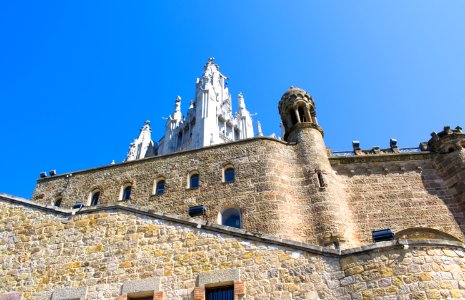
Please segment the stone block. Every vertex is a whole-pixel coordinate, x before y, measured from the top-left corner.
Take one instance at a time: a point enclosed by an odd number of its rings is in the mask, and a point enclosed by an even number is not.
[[[164,295],[163,292],[159,291],[158,292],[154,292],[153,300],[162,300],[164,299]]]
[[[160,279],[159,277],[154,277],[156,278],[151,278],[139,280],[129,281],[124,283],[122,287],[121,294],[126,294],[130,295],[136,293],[142,293],[146,292],[159,291]]]
[[[239,281],[235,281],[234,284],[234,294],[240,296],[245,295],[245,288],[244,283]]]
[[[198,276],[198,286],[201,286],[224,283],[232,283],[240,280],[240,276],[239,269],[228,269],[224,270],[219,270],[207,272],[200,273]]]
[[[22,298],[22,293],[20,292],[11,292],[13,293],[1,294],[0,295],[0,300],[21,300]]]
[[[203,287],[195,287],[194,290],[194,295],[193,300],[204,300],[205,298],[205,288]]]
[[[60,289],[53,292],[51,300],[74,300],[78,299],[81,300],[85,300],[87,296],[87,287],[79,287],[77,288],[70,288]]]

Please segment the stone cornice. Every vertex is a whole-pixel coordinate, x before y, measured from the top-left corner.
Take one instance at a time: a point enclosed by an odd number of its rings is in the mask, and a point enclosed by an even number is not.
[[[465,251],[465,244],[457,241],[441,240],[396,240],[377,243],[365,246],[342,250],[328,248],[294,241],[280,238],[266,234],[262,234],[249,231],[211,223],[207,221],[180,216],[151,209],[132,206],[120,201],[112,204],[93,207],[85,207],[79,210],[67,209],[59,208],[52,206],[40,204],[29,200],[2,193],[0,193],[0,201],[9,202],[14,204],[42,210],[51,213],[62,215],[67,218],[62,222],[71,222],[74,215],[79,215],[96,213],[106,211],[114,211],[129,212],[175,223],[228,235],[269,244],[277,245],[307,252],[326,256],[341,257],[375,251],[384,251],[396,248],[399,249],[406,249],[409,247],[434,247],[459,248]]]
[[[64,178],[70,175],[78,174],[82,173],[86,173],[98,170],[102,170],[143,163],[150,161],[156,161],[175,156],[180,156],[187,155],[198,152],[206,151],[212,149],[231,146],[231,145],[235,145],[251,143],[265,141],[270,141],[278,143],[287,146],[294,145],[297,143],[290,143],[270,137],[253,137],[255,138],[244,139],[237,141],[222,143],[195,149],[185,150],[167,154],[154,156],[135,160],[118,163],[110,164],[98,167],[80,170],[75,171],[61,174],[49,177],[37,179],[37,182],[44,182],[52,180],[59,178]]]
[[[175,156],[181,156],[190,154],[228,146],[266,141],[275,142],[285,146],[293,146],[297,144],[294,142],[287,142],[269,137],[253,137],[255,138],[245,139],[237,141],[219,144],[209,146],[200,148],[182,151],[130,161],[106,165],[89,169],[85,169],[44,178],[39,178],[36,182],[45,182],[61,178],[65,178],[70,175],[87,173],[99,170],[103,170],[125,166],[160,160]],[[331,165],[339,165],[357,163],[379,162],[394,161],[421,160],[428,160],[434,158],[435,153],[427,152],[415,152],[411,153],[384,154],[374,155],[352,156],[343,156],[339,157],[331,156],[329,158]],[[318,125],[307,123],[302,123],[299,127],[308,128],[313,128],[317,129]]]
[[[405,161],[426,160],[430,160],[434,158],[437,154],[429,152],[414,152],[410,153],[385,154],[372,155],[346,156],[337,157],[333,156],[329,158],[331,165],[338,165],[358,163],[382,162],[397,161]]]

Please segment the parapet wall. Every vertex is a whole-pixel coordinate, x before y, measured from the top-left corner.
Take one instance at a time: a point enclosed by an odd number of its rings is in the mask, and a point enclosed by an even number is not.
[[[210,226],[180,217],[152,213],[147,209],[143,210],[129,207],[89,208],[72,217],[70,211],[61,209],[57,210],[2,196],[0,200],[0,295],[19,292],[25,300],[59,299],[57,295],[70,293],[81,299],[115,300],[126,293],[153,292],[164,299],[177,300],[192,299],[209,286],[234,284],[243,299],[371,299],[379,297],[385,299],[432,299],[447,298],[460,299],[465,297],[465,255],[462,243],[444,241],[402,242],[387,242],[372,246],[340,251],[251,234],[245,231],[217,225]]]
[[[332,159],[333,168],[344,182],[349,196],[355,222],[359,228],[359,238],[362,244],[370,243],[371,239],[371,230],[390,228],[396,233],[409,228],[435,229],[453,236],[459,240],[464,240],[464,236],[457,220],[463,219],[463,214],[461,210],[456,209],[456,200],[435,167],[433,158],[437,154],[420,153],[416,154],[399,154],[395,156],[390,155],[343,159]]]

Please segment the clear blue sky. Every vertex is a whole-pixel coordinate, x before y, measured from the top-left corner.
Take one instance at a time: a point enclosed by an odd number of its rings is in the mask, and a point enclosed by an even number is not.
[[[55,169],[61,173],[99,166],[124,159],[129,144],[138,134],[140,126],[148,119],[152,121],[154,140],[163,135],[164,120],[160,118],[171,113],[177,94],[183,98],[182,112],[187,111],[188,101],[194,97],[195,78],[200,76],[207,58],[214,56],[224,74],[230,77],[229,86],[234,98],[242,90],[248,108],[262,124],[265,134],[279,133],[278,100],[290,85],[303,88],[313,95],[320,124],[325,131],[326,145],[336,150],[351,149],[351,140],[360,140],[362,148],[387,147],[390,137],[396,137],[401,147],[414,146],[429,139],[431,131],[440,131],[444,125],[464,126],[465,96],[465,1],[154,1],[112,1],[87,0],[77,1],[3,1],[0,7],[0,94],[1,104],[0,191],[29,198],[40,172]]]

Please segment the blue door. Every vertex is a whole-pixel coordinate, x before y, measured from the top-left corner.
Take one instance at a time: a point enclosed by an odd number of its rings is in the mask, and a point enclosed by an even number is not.
[[[234,300],[234,290],[233,286],[228,286],[228,287],[208,288],[206,290],[206,300]]]

